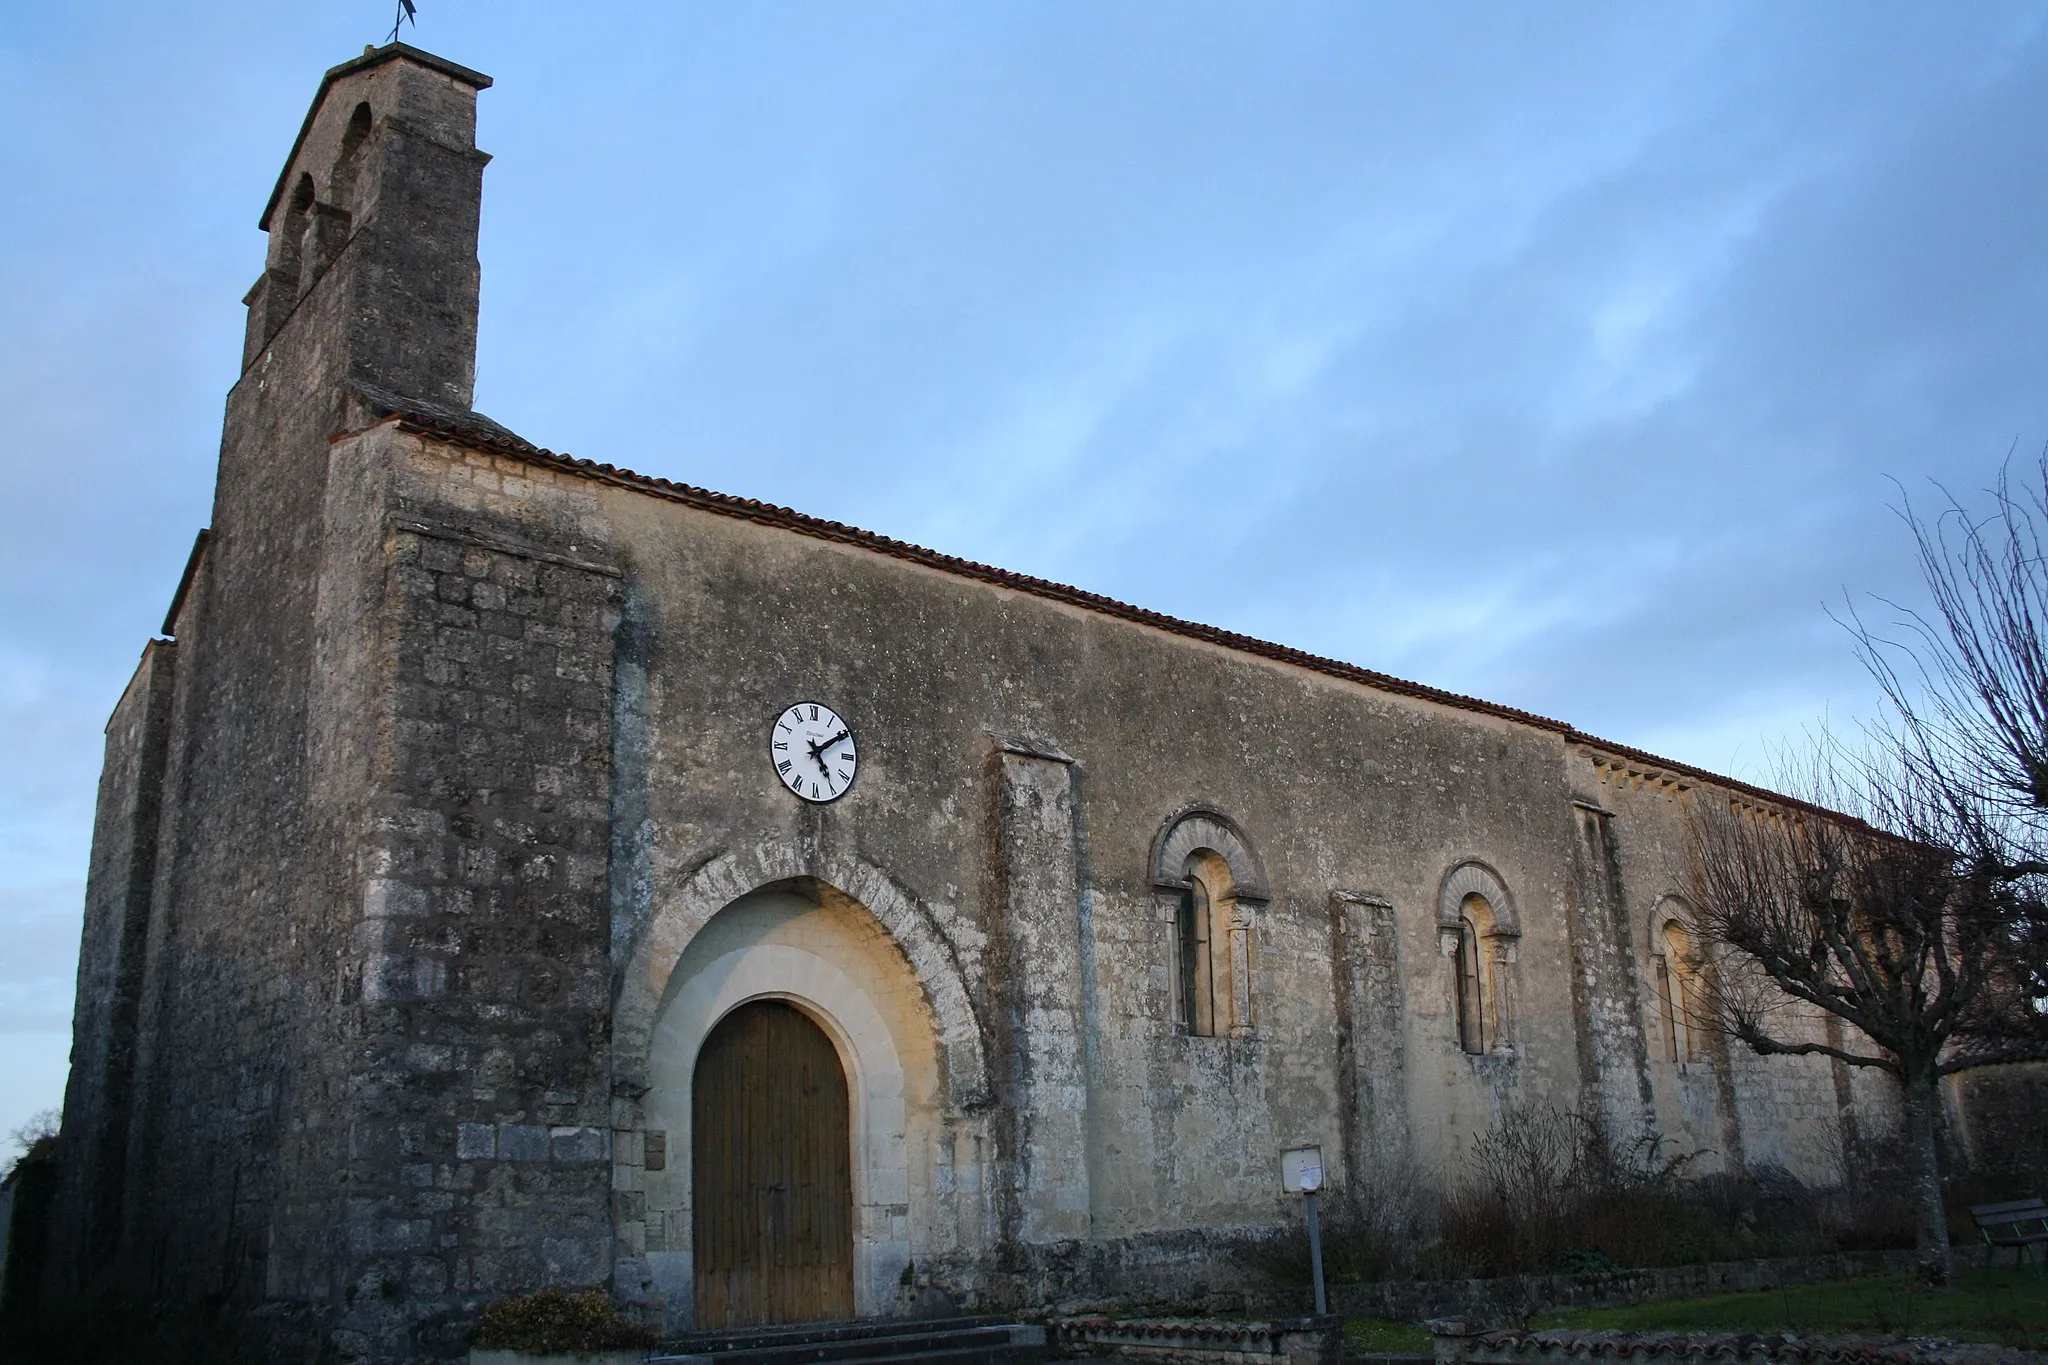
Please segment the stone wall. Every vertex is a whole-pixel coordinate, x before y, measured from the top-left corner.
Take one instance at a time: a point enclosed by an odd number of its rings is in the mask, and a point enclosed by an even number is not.
[[[611,1109],[607,1060],[610,985],[607,863],[611,632],[617,620],[617,574],[528,546],[396,523],[388,540],[388,751],[380,757],[368,833],[360,846],[361,910],[341,989],[348,1049],[355,1062],[347,1140],[348,1329],[387,1349],[423,1311],[548,1283],[603,1284],[611,1273]]]
[[[1343,1357],[1342,1318],[1326,1316],[1264,1320],[1076,1317],[1054,1320],[1048,1337],[1062,1358],[1114,1357],[1154,1361],[1164,1365],[1255,1365],[1259,1362],[1283,1361],[1291,1365],[1336,1365]]]
[[[63,1156],[49,1262],[62,1273],[52,1292],[77,1292],[91,1268],[109,1265],[116,1251],[122,1209],[145,944],[157,864],[157,848],[177,652],[171,640],[148,644],[135,674],[108,723],[86,895],[75,1007],[75,1038],[64,1109]]]
[[[668,740],[641,796],[655,855],[648,894],[657,920],[691,870],[736,848],[853,849],[885,871],[943,931],[1011,1095],[1010,1123],[1064,1124],[1062,1183],[1013,1239],[1029,1243],[1268,1225],[1282,1217],[1277,1151],[1310,1140],[1341,1154],[1345,1127],[1442,1162],[1516,1092],[1573,1102],[1577,1090],[1560,918],[1569,809],[1556,784],[1561,748],[1550,737],[1411,703],[1021,597],[961,584],[891,559],[608,491],[603,505],[642,615],[649,731]],[[1183,810],[1204,804],[1230,812],[1271,870],[1271,901],[1251,909],[1250,1028],[1240,1037],[1192,1038],[1179,1026],[1171,985],[1171,931],[1147,859],[1156,838]],[[1511,1058],[1466,1058],[1457,1048],[1433,912],[1441,877],[1472,852],[1488,853],[1524,901],[1522,1052]],[[863,738],[863,773],[853,793],[832,808],[802,809],[771,783],[758,718],[818,690],[839,701]],[[1368,900],[1387,943],[1361,990],[1348,1082],[1372,1112],[1340,1119],[1332,894]],[[1285,757],[1295,734],[1345,735],[1341,762],[1299,766]],[[984,810],[1010,811],[1040,768],[1058,777],[1032,808],[1046,816],[984,826]],[[1462,767],[1482,792],[1451,790],[1448,768]],[[1011,852],[1027,827],[1047,851]]]
[[[2048,1063],[1989,1068],[1960,1075],[1951,1080],[1952,1143],[1948,1152],[1952,1166],[1963,1168],[1978,1203],[2038,1196],[2048,1193],[2048,1122]]]
[[[1580,1275],[1537,1275],[1447,1281],[1389,1281],[1331,1286],[1329,1295],[1332,1306],[1341,1313],[1414,1323],[1443,1316],[1496,1327],[1523,1321],[1536,1314],[1569,1309],[1599,1308],[1725,1293],[1747,1292],[1913,1268],[1916,1253],[1846,1253],[1670,1267],[1639,1268]]]
[[[1768,1338],[1753,1334],[1562,1331],[1483,1331],[1459,1320],[1432,1321],[1436,1365],[1592,1365],[1596,1362],[1627,1361],[1634,1365],[1701,1365],[1708,1361],[1747,1365],[1898,1365],[1960,1355],[1967,1359],[1998,1360],[2021,1357],[1995,1348],[1924,1349],[1908,1343],[1886,1344],[1853,1341],[1805,1340],[1790,1335]]]
[[[1683,898],[1687,809],[1695,800],[1727,800],[1733,794],[1694,774],[1589,744],[1575,745],[1570,780],[1586,820],[1598,818],[1613,883],[1604,1009],[1589,1012],[1587,1036],[1631,1037],[1625,1071],[1635,1084],[1644,1115],[1675,1150],[1694,1153],[1697,1172],[1781,1167],[1811,1185],[1836,1183],[1864,1144],[1881,1140],[1896,1129],[1900,1114],[1896,1088],[1888,1079],[1818,1057],[1763,1059],[1714,1035],[1699,1038],[1692,1058],[1671,1059],[1657,976],[1658,934],[1666,921],[1689,922],[1690,911]],[[1778,1025],[1801,1038],[1823,1041],[1837,1024],[1818,1013],[1789,1011]]]
[[[330,73],[279,184],[288,200],[305,183],[322,213],[270,212],[269,263],[252,303],[244,373],[229,397],[211,538],[170,623],[180,649],[148,928],[120,1246],[108,1262],[73,1262],[81,1286],[178,1297],[341,1296],[345,1272],[328,1257],[350,1193],[341,1184],[356,1101],[341,998],[359,894],[356,844],[368,801],[361,746],[320,744],[320,709],[341,688],[359,703],[368,681],[347,672],[322,633],[321,595],[362,574],[362,560],[327,543],[328,436],[367,420],[361,384],[468,402],[481,158],[473,144],[474,74],[388,50]],[[371,118],[350,148],[355,109],[367,105]]]

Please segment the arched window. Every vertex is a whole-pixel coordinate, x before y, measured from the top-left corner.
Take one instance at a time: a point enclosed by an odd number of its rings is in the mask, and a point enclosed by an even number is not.
[[[356,184],[373,121],[370,106],[365,102],[357,104],[344,131],[337,157],[329,175],[327,195],[312,206],[312,237],[305,261],[300,293],[308,292],[340,255],[352,234]]]
[[[1698,1060],[1701,1054],[1699,1031],[1699,975],[1691,937],[1682,923],[1673,918],[1662,925],[1657,936],[1655,966],[1667,1061],[1684,1062]]]
[[[1439,894],[1437,921],[1441,950],[1448,960],[1451,1001],[1460,1049],[1471,1055],[1514,1053],[1514,967],[1519,939],[1519,922],[1510,893],[1497,874],[1483,863],[1468,861],[1455,866],[1446,877]]]
[[[1237,825],[1217,812],[1199,808],[1185,813],[1164,826],[1152,849],[1151,884],[1172,909],[1161,916],[1171,922],[1171,979],[1174,1011],[1180,1028],[1192,1036],[1248,1038],[1254,1036],[1255,1017],[1252,982],[1257,960],[1255,910],[1268,900],[1263,866]]]
[[[311,176],[301,173],[288,202],[287,212],[280,235],[276,272],[287,283],[286,296],[295,299],[300,287],[315,202],[315,188]]]
[[[356,207],[354,199],[357,178],[373,123],[372,109],[366,101],[357,105],[344,132],[331,179],[329,200],[338,208],[352,213]]]
[[[1482,1056],[1502,1041],[1498,1012],[1499,996],[1494,959],[1495,920],[1490,906],[1482,895],[1468,895],[1461,909],[1454,966],[1459,1038],[1463,1051]]]
[[[1231,948],[1231,913],[1235,903],[1234,888],[1227,862],[1212,852],[1203,851],[1189,858],[1186,874],[1188,888],[1182,894],[1179,930],[1182,993],[1181,1020],[1189,1032],[1200,1037],[1228,1033],[1234,1021]]]

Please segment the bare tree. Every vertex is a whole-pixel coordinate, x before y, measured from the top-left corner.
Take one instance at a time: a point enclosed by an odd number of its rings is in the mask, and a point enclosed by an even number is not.
[[[1873,627],[1852,609],[1847,619],[1860,657],[1885,693],[1895,723],[1882,732],[1887,762],[1896,759],[1915,786],[1940,795],[1974,840],[1990,842],[2015,871],[2042,871],[2043,836],[2048,833],[2048,543],[2048,451],[2044,451],[2026,488],[2015,487],[2010,464],[2001,469],[1986,515],[1973,515],[1958,498],[1943,491],[1944,506],[1930,517],[1905,504],[1900,510],[1915,538],[1919,566],[1933,606],[1932,615],[1890,603],[1892,621]]]
[[[1765,1055],[1817,1055],[1890,1074],[1901,1087],[1923,1270],[1938,1283],[1952,1273],[1936,1140],[1942,1077],[1973,1067],[2048,1057],[2048,1045],[2022,1029],[2010,1029],[1997,1007],[2006,997],[2014,903],[2009,887],[1954,850],[1873,827],[1861,820],[1808,809],[1773,809],[1703,798],[1694,809],[1690,884],[1705,961],[1699,1020]],[[1819,1011],[1850,1025],[1861,1040],[1817,1027]]]
[[[1989,516],[1973,518],[1954,497],[1931,519],[1904,508],[1934,609],[1931,615],[1894,607],[1890,624],[1874,629],[1852,610],[1846,623],[1889,704],[1889,715],[1855,751],[1823,736],[1809,771],[1791,784],[1804,799],[1773,805],[1701,799],[1691,822],[1690,875],[1707,968],[1701,1020],[1767,1055],[1820,1055],[1891,1074],[1902,1088],[1924,1272],[1944,1283],[1952,1269],[1936,1139],[1942,1077],[1984,1066],[2048,1060],[2048,552],[2048,454],[2037,465],[2039,487],[2020,493],[2002,472]],[[1814,1010],[1833,1015],[1861,1036],[1813,1037]]]
[[[10,1173],[16,1164],[39,1144],[56,1137],[61,1124],[61,1111],[51,1108],[32,1115],[25,1123],[11,1131],[8,1138],[15,1152],[0,1167],[0,1177]]]
[[[1849,621],[1860,656],[1882,688],[1890,708],[1890,724],[1873,732],[1876,767],[1866,761],[1864,785],[1910,793],[1904,809],[1922,818],[1892,822],[1923,839],[1946,844],[1967,857],[1976,876],[2001,886],[2007,901],[2003,944],[1964,1045],[1992,1061],[2013,1059],[2048,1034],[2048,449],[2043,449],[2023,483],[2014,481],[2011,461],[2001,468],[1984,514],[1975,515],[1952,494],[1932,517],[1903,506],[1933,609],[1931,615],[1895,606],[1889,627],[1874,628],[1852,613]],[[1891,782],[1869,780],[1885,769],[1897,775]]]
[[[2007,882],[2015,899],[2012,940],[1982,1025],[1992,1034],[2037,1033],[2048,1019],[2048,449],[2043,450],[2024,485],[2015,483],[2010,462],[2000,469],[1987,512],[1978,516],[1944,490],[1942,507],[1930,517],[1903,506],[1933,607],[1932,615],[1890,604],[1892,621],[1875,628],[1852,611],[1847,619],[1859,653],[1889,702],[1890,724],[1873,732],[1873,751],[1936,817],[1914,831],[1949,843],[1970,855],[1985,875]]]

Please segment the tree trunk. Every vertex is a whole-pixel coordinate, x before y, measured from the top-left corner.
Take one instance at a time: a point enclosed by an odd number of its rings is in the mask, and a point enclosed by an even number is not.
[[[1939,1077],[1930,1067],[1925,1074],[1910,1072],[1901,1078],[1906,1108],[1906,1152],[1916,1211],[1916,1241],[1921,1276],[1930,1284],[1947,1285],[1952,1277],[1953,1265],[1939,1163],[1936,1132],[1940,1108]]]

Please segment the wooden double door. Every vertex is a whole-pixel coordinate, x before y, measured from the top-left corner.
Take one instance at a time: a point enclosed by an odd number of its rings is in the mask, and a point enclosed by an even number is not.
[[[741,1005],[717,1024],[701,1048],[693,1080],[692,1150],[695,1319],[699,1329],[846,1318],[853,1316],[853,1217],[849,1095],[846,1077],[832,1042],[808,1016],[786,1002],[767,1000]]]

